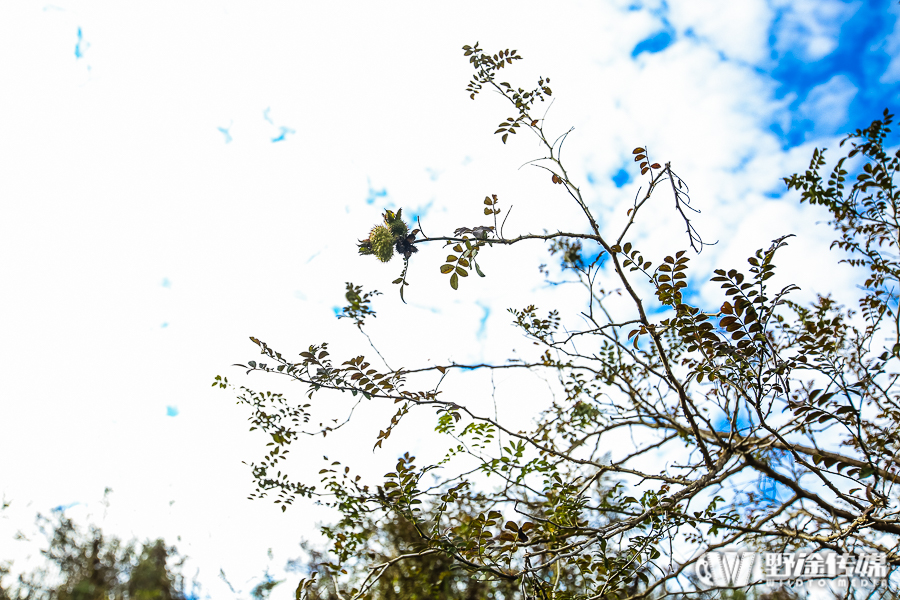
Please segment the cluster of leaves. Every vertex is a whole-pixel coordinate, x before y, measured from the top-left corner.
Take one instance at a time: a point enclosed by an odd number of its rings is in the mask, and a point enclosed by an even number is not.
[[[350,583],[340,581],[321,552],[307,547],[308,557],[303,566],[310,575],[303,580],[311,583],[300,594],[308,592],[309,600],[338,600],[344,596],[337,591],[343,584],[351,591],[367,587],[366,597],[375,600],[503,600],[515,597],[519,591],[516,583],[507,579],[488,576],[472,577],[445,554],[430,549],[420,534],[421,528],[418,523],[422,521],[433,522],[437,515],[432,506],[427,513],[419,516],[417,520],[411,520],[398,511],[390,512],[379,519],[367,514],[362,525],[366,538],[365,544],[370,550],[359,559],[359,563],[382,565],[367,582],[367,572],[360,569],[350,569]],[[465,530],[474,530],[476,519],[470,515],[456,523],[460,535]],[[324,585],[312,585],[317,576]],[[476,506],[467,509],[479,511],[481,507]],[[404,560],[395,560],[399,556],[404,556]]]
[[[623,258],[622,267],[627,268],[631,271],[635,271],[640,270],[646,273],[653,264],[645,260],[638,250],[633,248],[632,243],[625,243],[623,246],[615,245],[610,248],[610,252],[614,254],[622,253],[626,256]]]
[[[429,403],[435,401],[439,391],[412,391],[404,389],[406,373],[402,368],[386,372],[378,372],[362,355],[349,359],[337,367],[329,357],[328,344],[313,345],[300,354],[301,361],[294,363],[289,361],[262,341],[251,336],[251,341],[259,347],[261,352],[275,363],[252,361],[235,365],[252,372],[275,373],[285,375],[308,385],[307,396],[311,400],[314,394],[322,389],[349,392],[356,400],[354,407],[364,400],[391,398],[395,404],[402,403],[386,428],[380,431],[375,446],[379,448],[409,409],[409,403]],[[291,481],[286,473],[279,470],[274,476],[270,473],[289,452],[287,448],[301,433],[306,436],[327,436],[330,432],[340,429],[348,422],[352,413],[340,424],[335,418],[332,425],[325,425],[323,421],[310,431],[302,427],[310,422],[309,403],[299,406],[288,404],[282,394],[269,392],[255,392],[241,385],[237,390],[239,403],[251,406],[251,431],[261,429],[273,440],[267,444],[271,449],[260,463],[249,463],[258,486],[249,498],[263,498],[276,489],[279,497],[275,500],[285,512],[297,497],[313,497],[317,487]],[[216,376],[212,384],[223,389],[233,387],[224,376]]]
[[[897,291],[900,287],[900,264],[893,253],[900,243],[899,192],[892,183],[900,158],[883,150],[891,114],[850,136],[852,156],[866,157],[855,184],[847,188],[842,160],[825,188],[819,173],[826,163],[818,150],[807,174],[784,180],[807,201],[827,206],[840,237],[836,244],[854,255],[849,264],[869,270],[859,327],[854,314],[824,297],[805,307],[788,299],[796,286],[775,287],[776,260],[790,236],[782,234],[748,258],[748,269],[717,268],[710,279],[721,286],[722,298],[701,306],[686,249],[661,253],[658,258],[623,241],[661,184],[671,189],[675,211],[683,218],[689,245],[697,252],[704,245],[684,211],[690,209],[687,185],[666,165],[650,161],[645,147],[635,148],[635,163],[647,180],[646,192],[636,197],[620,232],[603,231],[559,156],[566,133],[551,142],[529,110],[550,91],[542,77],[531,93],[494,78],[518,56],[514,50],[485,54],[477,45],[463,48],[476,72],[468,88],[472,97],[487,85],[516,107],[518,116],[504,126],[504,136],[516,130],[533,132],[547,153],[535,163],[550,172],[585,216],[584,230],[505,237],[496,222],[496,197],[485,199],[496,226],[457,229],[454,236],[427,238],[454,247],[441,269],[457,287],[484,248],[543,240],[560,259],[565,277],[584,291],[584,310],[573,316],[551,309],[544,319],[528,301],[524,310],[511,310],[513,323],[540,353],[537,358],[377,371],[360,355],[335,367],[323,345],[310,347],[295,364],[251,337],[275,366],[250,361],[248,371],[278,373],[305,384],[309,398],[320,391],[351,393],[352,397],[399,406],[374,446],[379,449],[410,412],[436,411],[436,435],[448,446],[442,461],[417,468],[407,453],[380,484],[330,466],[323,470],[324,491],[309,488],[310,495],[340,511],[341,520],[323,529],[335,561],[322,564],[337,598],[393,597],[379,586],[398,570],[431,556],[470,574],[473,582],[490,579],[516,586],[526,598],[554,599],[643,598],[696,594],[690,568],[705,551],[738,544],[755,549],[885,553],[892,570],[900,565],[900,459],[900,395]],[[438,391],[442,381],[470,370],[502,370],[556,379],[564,394],[550,396],[528,432],[475,409],[476,390],[451,399]],[[372,529],[380,522],[399,524],[401,519],[415,531],[416,550],[387,549]],[[257,417],[253,425],[288,443],[281,420]],[[274,396],[254,394],[249,403],[269,417]],[[258,487],[285,489],[289,483],[255,473]],[[598,247],[598,257],[589,262],[583,255],[584,242]],[[305,579],[297,596],[322,592]],[[304,433],[324,435],[342,426],[320,426]],[[607,302],[614,287],[625,301]],[[497,486],[477,485],[476,473]],[[344,405],[350,419],[356,404]]]
[[[346,292],[345,297],[349,304],[342,308],[342,312],[337,318],[348,318],[352,319],[357,327],[361,328],[364,323],[366,318],[370,316],[375,317],[375,312],[370,308],[371,300],[374,296],[382,294],[376,290],[363,292],[362,287],[355,285],[350,282],[346,282]]]
[[[647,157],[647,149],[640,147],[633,149],[634,162],[640,162],[641,175],[645,175],[649,171],[653,169],[662,169],[661,165],[658,163],[653,163],[651,166]]]
[[[468,276],[468,271],[474,270],[481,277],[485,277],[476,259],[480,249],[487,245],[491,245],[494,238],[490,236],[496,232],[497,216],[500,212],[497,195],[485,196],[484,203],[484,214],[494,218],[495,225],[491,226],[462,227],[455,229],[453,238],[438,238],[446,240],[445,247],[452,246],[452,251],[457,254],[449,254],[440,268],[441,274],[450,274],[449,283],[454,290],[458,289],[459,278]]]
[[[498,203],[498,199],[496,194],[494,194],[489,197],[487,195],[484,200],[484,204],[487,206],[484,209],[484,214],[488,216],[496,216],[502,211],[497,207]]]
[[[534,305],[530,305],[523,310],[507,309],[515,318],[515,324],[521,328],[528,334],[542,341],[552,340],[553,335],[559,326],[560,318],[557,310],[551,310],[546,319],[540,319],[537,315],[537,309]]]
[[[852,146],[847,156],[840,159],[830,173],[826,188],[820,171],[825,167],[825,150],[815,149],[809,168],[803,175],[797,174],[783,179],[789,188],[801,191],[801,202],[824,206],[833,214],[830,223],[841,235],[832,245],[850,253],[852,257],[842,261],[854,266],[868,268],[869,274],[864,284],[868,291],[860,300],[861,311],[870,326],[867,333],[871,334],[885,317],[894,321],[894,333],[898,340],[891,352],[900,356],[900,315],[896,309],[900,293],[893,283],[900,268],[897,252],[898,247],[897,230],[900,217],[900,191],[894,186],[894,177],[900,170],[900,149],[890,156],[884,148],[884,142],[891,129],[894,116],[885,108],[882,119],[874,120],[868,128],[858,129],[840,142],[842,147],[848,140]],[[848,172],[844,167],[845,161],[858,155],[867,158],[850,189],[845,189]]]
[[[441,274],[450,274],[449,284],[454,290],[458,289],[458,285],[459,277],[468,277],[468,271],[474,268],[480,277],[485,276],[478,265],[475,257],[483,243],[479,240],[472,244],[468,236],[464,236],[462,243],[453,244],[452,251],[457,254],[449,254],[445,260],[445,264],[440,267]]]
[[[517,133],[517,129],[524,123],[534,127],[538,122],[530,117],[529,111],[537,100],[544,102],[546,97],[552,96],[552,91],[549,86],[550,78],[539,77],[538,85],[528,92],[522,88],[515,89],[507,82],[498,83],[502,92],[510,98],[518,111],[518,116],[508,118],[499,124],[495,134],[502,134],[502,142],[505,144],[509,135]],[[521,58],[515,50],[503,50],[496,54],[492,55],[484,53],[478,46],[478,42],[473,46],[463,46],[464,54],[470,57],[469,62],[476,68],[476,73],[466,89],[473,100],[486,82],[496,86],[494,78],[499,70]]]
[[[551,256],[560,255],[560,266],[563,270],[570,269],[584,270],[586,266],[583,245],[581,240],[570,240],[563,238],[551,240],[548,249]],[[546,265],[541,265],[541,271],[549,274],[546,270]]]

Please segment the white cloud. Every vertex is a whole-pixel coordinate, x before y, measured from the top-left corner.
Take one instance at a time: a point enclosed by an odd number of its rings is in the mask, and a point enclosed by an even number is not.
[[[888,8],[887,12],[894,18],[894,28],[890,34],[879,44],[872,49],[881,49],[890,59],[887,67],[879,80],[882,84],[889,84],[897,82],[900,78],[900,9],[897,4],[891,3]]]
[[[811,121],[815,124],[814,135],[826,135],[834,133],[844,124],[847,118],[849,106],[858,91],[855,85],[844,75],[836,75],[826,82],[815,87],[809,92],[806,98],[798,108],[798,114],[802,117]]]
[[[674,0],[669,3],[668,17],[679,32],[691,31],[701,40],[711,45],[715,50],[720,51],[729,59],[755,64],[761,64],[769,60],[768,32],[773,14],[772,8],[763,0],[748,0],[736,3],[725,3],[714,0]]]
[[[840,0],[771,0],[771,4],[779,15],[773,32],[776,37],[776,48],[783,53],[788,52],[792,53],[802,60],[810,62],[816,61],[830,54],[837,46],[841,27],[861,6],[861,2],[844,2]]]

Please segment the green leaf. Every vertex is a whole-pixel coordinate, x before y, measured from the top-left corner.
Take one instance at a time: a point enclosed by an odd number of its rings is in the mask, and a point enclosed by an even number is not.
[[[450,284],[453,289],[456,290],[458,289],[458,278],[457,273],[453,273],[451,276],[450,280]]]
[[[442,274],[446,274],[451,272],[454,268],[453,265],[447,264],[445,264],[441,266],[440,271]]]
[[[477,273],[480,277],[485,277],[478,264],[473,259],[473,264],[475,269]]]
[[[456,267],[455,271],[456,273],[454,274],[458,274],[463,277],[467,277],[468,275],[467,271],[464,269],[460,267]]]

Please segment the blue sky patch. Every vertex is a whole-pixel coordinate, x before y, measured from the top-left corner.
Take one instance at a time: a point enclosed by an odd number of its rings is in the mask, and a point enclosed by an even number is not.
[[[409,226],[410,230],[415,229],[418,225],[417,221],[421,218],[424,218],[435,202],[432,198],[427,204],[411,209],[408,213],[404,210],[403,217]]]
[[[613,181],[617,188],[620,188],[627,184],[630,180],[630,176],[628,172],[624,169],[620,169],[612,178]]]
[[[164,278],[161,283],[162,287],[166,288],[170,288],[171,287],[171,283],[169,279],[168,278]]]
[[[281,126],[279,135],[273,138],[272,141],[274,143],[286,140],[286,135],[296,133],[293,129],[287,127]]]
[[[727,432],[731,431],[731,423],[724,415],[714,423],[717,430]],[[747,430],[752,424],[751,422],[742,412],[738,416],[736,423],[737,430]]]
[[[68,509],[78,505],[81,503],[79,502],[72,502],[72,503],[65,505],[59,505],[50,509],[53,512],[63,512]]]
[[[161,324],[161,328],[167,328],[169,324],[167,323],[169,322],[164,322]]]
[[[476,334],[477,339],[483,339],[486,334],[486,324],[491,312],[490,307],[480,302],[475,302],[483,311],[483,315],[479,323],[479,328]]]
[[[176,408],[178,407],[172,406],[171,405],[166,407],[166,415],[170,417],[174,417],[178,415],[180,411]]]
[[[764,499],[772,501],[778,501],[778,486],[776,481],[760,474],[758,487]]]
[[[585,265],[594,264],[594,261],[599,261],[598,266],[602,269],[610,256],[598,247],[591,251],[586,247],[584,247],[582,253],[582,258]]]
[[[82,29],[79,26],[77,29],[77,40],[74,51],[76,59],[77,60],[83,57],[85,51],[90,45],[84,42],[84,47],[82,47],[83,41]]]
[[[632,51],[631,57],[635,58],[643,53],[657,53],[663,51],[673,43],[674,39],[673,33],[667,30],[663,30],[643,40],[636,45]]]
[[[382,188],[381,190],[377,190],[372,187],[371,180],[367,179],[368,186],[368,190],[365,202],[368,204],[373,204],[377,198],[382,198],[387,196],[386,188]]]
[[[228,128],[220,127],[216,128],[224,135],[225,140],[224,140],[226,144],[230,143],[232,141],[232,137],[230,133],[230,124]]]
[[[285,141],[287,135],[297,133],[291,128],[283,126],[279,126],[279,131],[277,135],[270,140],[274,143]],[[263,119],[274,126],[274,122],[270,115],[270,107],[267,107],[263,112]]]
[[[790,124],[786,127],[776,123],[770,124],[770,130],[780,137],[784,149],[800,145],[806,140],[848,132],[859,127],[865,127],[887,107],[895,106],[900,97],[900,85],[896,82],[881,83],[891,61],[887,39],[898,22],[885,0],[872,0],[858,4],[856,12],[839,14],[833,22],[822,25],[838,31],[835,47],[825,55],[811,60],[803,57],[805,43],[804,30],[785,32],[784,15],[780,13],[773,23],[769,38],[770,54],[776,66],[767,74],[777,82],[776,99],[791,99],[788,111]]]

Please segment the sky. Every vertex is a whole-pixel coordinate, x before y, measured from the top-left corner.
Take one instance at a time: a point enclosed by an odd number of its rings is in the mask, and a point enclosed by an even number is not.
[[[402,265],[357,257],[355,245],[389,208],[417,217],[431,237],[486,223],[481,199],[497,193],[503,211],[512,206],[506,234],[585,228],[575,207],[542,170],[521,166],[540,155],[534,139],[518,134],[504,146],[492,131],[512,113],[499,97],[484,93],[473,102],[464,91],[471,74],[460,47],[477,42],[486,50],[515,49],[524,57],[504,74],[515,86],[532,87],[539,76],[550,77],[554,100],[546,113],[546,128],[559,134],[573,127],[562,156],[605,232],[615,232],[642,183],[630,150],[645,145],[654,161],[669,162],[690,187],[697,228],[711,245],[692,261],[699,300],[714,299],[716,287],[703,283],[714,267],[741,267],[752,252],[785,233],[797,234],[783,254],[780,281],[799,284],[798,300],[823,292],[852,303],[859,279],[830,252],[826,215],[786,194],[782,177],[806,168],[814,147],[836,148],[841,136],[896,107],[900,88],[900,6],[886,1],[785,0],[560,1],[554,3],[288,2],[10,2],[0,3],[0,203],[0,277],[4,291],[0,305],[0,494],[12,504],[0,516],[0,559],[15,559],[14,571],[34,562],[41,539],[33,534],[34,513],[56,510],[125,538],[165,538],[190,557],[184,572],[202,583],[201,597],[245,597],[264,571],[281,579],[287,562],[330,514],[301,502],[284,514],[268,501],[247,501],[253,486],[245,464],[263,456],[264,439],[248,432],[247,415],[231,393],[209,387],[216,374],[256,389],[301,393],[284,382],[246,376],[232,364],[255,359],[252,335],[290,356],[327,340],[340,355],[374,354],[349,321],[336,319],[347,281],[382,291],[369,332],[392,367],[498,358],[532,351],[511,326],[507,308],[534,305],[578,311],[579,299],[545,283],[536,266],[548,258],[539,243],[483,253],[484,279],[469,278],[454,293],[438,270],[445,251],[436,243],[414,255],[404,305],[392,284]],[[323,453],[376,470],[410,448],[427,453],[428,419],[371,453],[375,432],[365,428],[293,449],[296,473],[316,472]],[[688,241],[662,192],[631,241],[652,256],[684,249]],[[496,381],[505,391],[509,418],[527,420],[545,400],[528,381]],[[448,394],[482,403],[485,381],[476,375],[447,383]],[[290,598],[299,575],[290,573],[271,598]],[[390,415],[371,408],[366,414],[385,423]],[[32,541],[12,541],[18,530]]]

